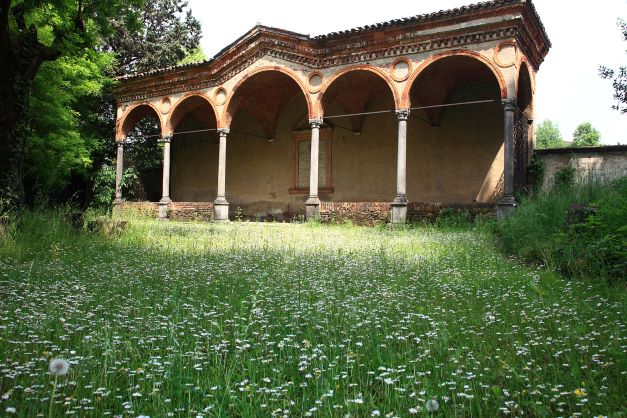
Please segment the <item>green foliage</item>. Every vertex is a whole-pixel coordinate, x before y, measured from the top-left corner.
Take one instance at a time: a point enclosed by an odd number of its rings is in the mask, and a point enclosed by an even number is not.
[[[205,61],[207,58],[201,46],[199,45],[196,49],[191,51],[181,60],[179,62],[180,65],[197,63]]]
[[[544,178],[545,172],[545,162],[534,153],[532,157],[529,165],[528,170],[529,181],[531,185],[533,190],[537,190],[542,184]]]
[[[103,50],[115,53],[118,60],[116,75],[121,75],[169,67],[177,64],[184,60],[188,62],[198,59],[205,59],[199,45],[201,30],[200,22],[192,15],[192,11],[188,7],[187,1],[181,0],[156,0],[146,2],[140,5],[130,4],[112,22],[113,32],[104,39]],[[130,26],[124,21],[124,14],[136,14],[142,16],[142,27]]]
[[[546,119],[537,127],[536,136],[536,147],[540,149],[549,148],[556,148],[564,146],[564,142],[561,134],[557,125],[550,120]]]
[[[93,189],[93,196],[91,206],[95,209],[103,210],[107,211],[111,210],[115,195],[116,166],[111,163],[106,163],[94,174]],[[138,175],[135,169],[131,167],[124,170],[122,180],[122,191],[124,196],[132,197],[132,186],[138,179]]]
[[[91,154],[102,145],[102,140],[84,128],[93,110],[83,105],[85,99],[98,97],[103,87],[113,81],[105,75],[114,65],[114,56],[85,49],[82,54],[62,57],[54,61],[44,63],[34,81],[30,98],[29,115],[30,133],[27,144],[28,150],[25,166],[26,179],[30,186],[29,194],[39,196],[45,200],[54,193],[66,187],[71,175],[88,176],[92,163]]]
[[[588,122],[584,122],[578,126],[573,134],[573,142],[572,146],[575,147],[596,146],[600,145],[600,133]]]
[[[621,66],[617,71],[604,66],[600,66],[599,71],[602,78],[611,80],[614,90],[614,97],[616,104],[612,106],[612,108],[619,111],[623,114],[627,113],[627,66]],[[627,41],[627,23],[622,19],[618,19],[617,23],[622,33],[623,40]]]
[[[500,243],[505,251],[522,257],[527,260],[544,264],[572,277],[580,277],[589,280],[603,279],[612,281],[623,280],[627,277],[627,229],[624,224],[627,217],[627,178],[622,178],[605,185],[594,180],[569,187],[556,187],[551,191],[521,202],[515,212],[506,220],[498,224],[496,228]],[[574,205],[593,208],[583,221],[568,225],[567,218]]]
[[[566,188],[574,186],[576,178],[576,171],[574,167],[569,165],[559,170],[555,173],[554,186],[558,188]]]

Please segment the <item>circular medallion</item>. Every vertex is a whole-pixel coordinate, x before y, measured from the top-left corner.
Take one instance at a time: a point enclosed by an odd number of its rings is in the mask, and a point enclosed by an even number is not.
[[[400,58],[392,63],[390,70],[390,75],[395,81],[400,82],[407,80],[409,78],[411,71],[411,63],[408,59],[404,58]]]
[[[216,91],[214,95],[215,101],[217,105],[222,105],[226,102],[227,94],[226,90],[221,87],[216,90]]]
[[[309,88],[309,92],[312,93],[316,93],[321,89],[323,80],[323,76],[322,74],[318,72],[313,72],[315,73],[310,74],[308,78]]]
[[[500,44],[494,49],[493,58],[494,62],[499,66],[503,68],[507,68],[513,66],[517,63],[518,59],[518,52],[517,47],[515,41],[509,41]]]
[[[166,97],[167,98],[163,98],[161,103],[160,106],[161,113],[165,115],[166,114],[168,114],[171,108],[171,103],[170,99]]]

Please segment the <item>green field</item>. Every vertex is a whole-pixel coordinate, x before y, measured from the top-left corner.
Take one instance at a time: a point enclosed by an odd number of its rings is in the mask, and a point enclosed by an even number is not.
[[[625,362],[627,314],[624,286],[609,286],[602,280],[570,281],[551,272],[528,266],[497,253],[491,235],[480,228],[453,229],[429,227],[398,229],[292,224],[233,223],[229,225],[168,223],[133,220],[127,232],[114,239],[73,231],[56,220],[32,218],[22,232],[0,240],[0,415],[33,416],[295,416],[551,416],[592,415],[625,416],[627,381]],[[71,362],[70,372],[56,381],[47,370],[52,358],[64,358]],[[438,411],[426,412],[425,401],[437,399]]]

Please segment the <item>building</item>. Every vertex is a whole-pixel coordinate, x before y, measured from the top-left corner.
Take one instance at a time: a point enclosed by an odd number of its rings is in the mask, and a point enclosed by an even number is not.
[[[355,211],[403,222],[427,202],[470,205],[493,204],[502,216],[515,205],[514,192],[525,185],[526,169],[533,145],[532,125],[536,74],[551,45],[532,0],[494,0],[465,7],[390,21],[314,37],[258,24],[207,62],[151,71],[123,78],[116,90],[117,104],[116,139],[118,146],[116,200],[122,207],[121,182],[125,139],[138,121],[151,114],[159,121],[163,146],[162,198],[158,204],[160,219],[182,208],[202,208],[218,222],[233,217],[236,210],[250,216],[284,216],[301,213],[311,217]]]

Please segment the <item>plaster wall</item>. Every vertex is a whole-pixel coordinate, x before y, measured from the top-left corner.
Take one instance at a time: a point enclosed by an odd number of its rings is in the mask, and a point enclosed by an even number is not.
[[[407,191],[409,201],[454,202],[492,202],[500,197],[498,188],[503,169],[502,126],[503,117],[500,102],[492,104],[450,108],[443,115],[440,128],[434,129],[425,123],[410,117],[408,126]],[[274,141],[267,142],[261,123],[244,112],[238,112],[233,120],[227,143],[226,190],[232,214],[239,206],[245,215],[274,214],[289,212],[303,213],[307,194],[291,194],[292,180],[292,131],[308,129],[307,111],[304,99],[296,97],[280,112]],[[332,137],[332,161],[333,193],[320,194],[321,201],[338,202],[390,202],[394,197],[396,188],[397,122],[394,113],[365,116],[359,136],[341,126],[351,128],[348,118],[329,119],[334,126]],[[171,194],[174,201],[213,201],[216,196],[218,146],[205,140],[188,138],[179,141],[176,135],[173,141]],[[380,98],[368,106],[367,111],[394,109],[391,96]],[[471,88],[457,93],[451,100],[463,100],[474,95]],[[326,112],[327,116],[345,113],[339,105],[333,103]],[[192,130],[197,127],[192,119],[181,122],[181,130]]]
[[[536,155],[545,164],[543,180],[541,187],[543,191],[548,191],[554,186],[556,173],[560,170],[567,167],[573,167],[576,171],[578,180],[584,180],[591,177],[604,181],[615,179],[620,177],[627,176],[627,147],[623,146],[608,146],[572,151],[565,149],[542,150],[536,151]]]

